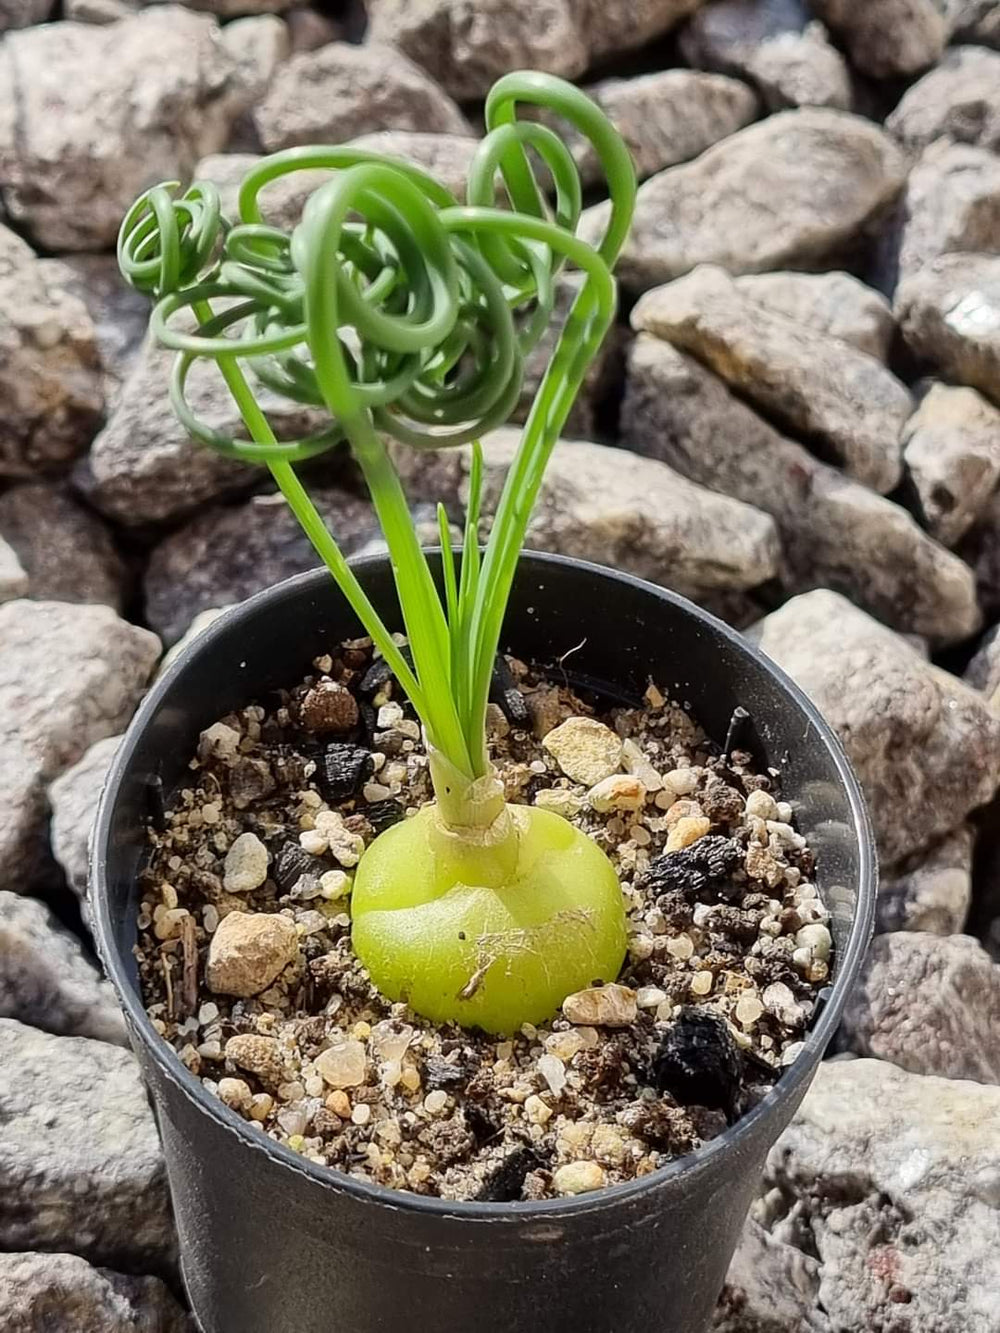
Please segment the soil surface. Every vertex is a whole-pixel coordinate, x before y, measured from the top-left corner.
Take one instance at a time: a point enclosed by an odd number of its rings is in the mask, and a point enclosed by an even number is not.
[[[778,773],[756,771],[746,753],[719,754],[692,718],[650,685],[641,708],[605,707],[509,658],[498,672],[489,722],[492,756],[511,800],[556,808],[603,847],[619,871],[628,915],[630,949],[618,979],[567,998],[559,1017],[505,1040],[455,1027],[436,1027],[377,993],[351,949],[349,906],[352,870],[369,841],[432,797],[420,727],[384,665],[364,638],[317,659],[301,685],[217,721],[201,735],[189,774],[149,839],[137,949],[145,1001],[155,1026],[204,1085],[258,1130],[313,1161],[386,1186],[454,1200],[542,1199],[580,1193],[647,1174],[717,1135],[753,1105],[796,1056],[828,973],[831,945],[827,916],[811,878],[813,860],[778,789]]]

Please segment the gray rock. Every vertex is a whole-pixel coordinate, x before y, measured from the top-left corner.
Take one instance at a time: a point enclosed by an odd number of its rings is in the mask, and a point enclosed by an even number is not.
[[[121,740],[121,735],[111,735],[90,746],[79,760],[58,777],[48,790],[48,798],[52,814],[50,832],[53,854],[64,872],[68,885],[81,900],[86,900],[89,859],[89,840],[103,786],[113,757]]]
[[[263,476],[261,468],[228,457],[194,441],[176,418],[169,400],[169,381],[174,355],[147,339],[103,429],[73,475],[76,486],[100,512],[129,527],[180,519],[207,501],[248,489]],[[223,432],[244,434],[236,407],[216,367],[201,361],[192,369],[188,383],[188,400],[201,419]],[[280,438],[298,438],[316,427],[317,413],[263,390],[257,395]]]
[[[1000,0],[937,0],[948,20],[952,41],[978,43],[994,47],[1000,46]]]
[[[817,1311],[819,1287],[819,1263],[793,1246],[777,1240],[752,1218],[748,1218],[729,1269],[712,1327],[714,1333],[811,1333],[829,1329]]]
[[[920,509],[927,529],[941,542],[953,547],[986,508],[1000,481],[1000,412],[973,389],[934,383],[903,431],[904,462],[919,498]]]
[[[867,119],[816,107],[778,113],[727,138],[694,161],[661,172],[640,186],[634,224],[617,271],[626,286],[640,290],[675,278],[701,263],[718,263],[733,273],[752,273],[784,268],[812,268],[838,254],[897,193],[905,177],[904,159],[889,137]],[[606,224],[606,203],[586,211],[580,234],[599,235]]]
[[[47,865],[45,787],[80,758],[87,748],[102,737],[121,731],[130,717],[160,652],[155,635],[121,621],[109,607],[20,600],[0,605],[0,736],[4,736],[0,762],[0,888],[27,889],[38,869]]]
[[[64,19],[76,22],[98,24],[108,24],[128,17],[137,11],[137,0],[63,0],[62,15]]]
[[[293,53],[313,50],[344,37],[343,25],[317,8],[302,6],[286,11],[284,18],[289,31]]]
[[[843,342],[771,311],[749,299],[723,270],[705,265],[674,282],[645,293],[633,310],[631,320],[634,329],[653,333],[696,355],[725,379],[730,386],[766,410],[778,422],[811,439],[841,461],[849,475],[883,493],[893,489],[901,475],[901,429],[913,410],[909,390],[876,359]]]
[[[194,1325],[159,1278],[127,1275],[93,1267],[77,1255],[53,1253],[0,1253],[0,1318],[7,1333],[85,1333],[193,1333]]]
[[[22,28],[46,21],[54,6],[54,0],[0,0],[0,33],[14,29]]]
[[[803,1247],[821,1261],[819,1303],[835,1333],[880,1329],[911,1333],[993,1333],[996,1321],[997,1255],[1000,1244],[1000,1212],[997,1208],[997,1164],[1000,1157],[1000,1089],[970,1082],[909,1074],[884,1061],[860,1059],[824,1063],[793,1122],[771,1152],[767,1175],[790,1204],[789,1228],[803,1235]]]
[[[994,705],[1000,702],[1000,646],[1000,626],[995,625],[982,639],[976,653],[970,661],[964,675],[966,682],[986,695]]]
[[[701,0],[605,0],[601,5],[581,4],[576,0],[367,0],[371,38],[393,44],[430,72],[457,100],[482,99],[497,78],[513,70],[536,69],[573,79],[601,57],[639,47],[667,31],[694,9]]]
[[[810,22],[809,12],[800,0],[772,0],[762,5],[753,0],[723,0],[697,10],[680,33],[680,48],[686,60],[695,67],[746,77],[758,88],[768,108],[774,111],[788,106],[812,105],[848,110],[852,101],[850,78],[843,56],[831,45],[821,23]]]
[[[696,70],[668,69],[629,78],[611,78],[588,86],[585,91],[599,104],[623,137],[630,150],[640,180],[673,165],[690,160],[752,121],[758,112],[758,100],[753,90],[738,80]],[[571,148],[585,184],[593,184],[603,179],[597,155],[587,140],[565,121],[554,117],[549,120]]]
[[[878,900],[878,931],[921,931],[943,936],[959,934],[966,923],[972,894],[972,867],[974,832],[970,824],[964,824],[948,834],[928,850],[906,861],[895,870],[883,871],[880,877]]]
[[[123,215],[139,191],[163,179],[186,179],[198,158],[221,149],[237,116],[246,108],[255,90],[244,83],[241,68],[223,41],[215,19],[172,5],[158,5],[133,17],[105,26],[66,22],[47,25],[11,35],[0,49],[0,171],[8,216],[51,250],[90,250],[112,247]]]
[[[126,580],[125,569],[110,534],[101,520],[74,500],[61,486],[41,482],[18,485],[0,495],[0,534],[14,548],[30,582],[30,594],[34,599],[76,603],[102,603],[121,611]]]
[[[979,389],[1000,405],[1000,255],[966,254],[946,254],[903,280],[896,292],[895,309],[905,340],[915,354],[939,368],[945,376]]]
[[[5,1127],[0,1146],[0,1243],[4,1250],[69,1249],[94,1263],[163,1270],[172,1260],[175,1243],[160,1143],[138,1066],[130,1052],[105,1042],[81,1037],[56,1037],[9,1019],[0,1019],[0,1060],[5,1073],[0,1085],[0,1116]]]
[[[308,143],[339,143],[370,132],[392,129],[464,135],[469,128],[457,106],[434,80],[404,55],[378,42],[357,47],[340,41],[315,50],[295,55],[279,69],[265,97],[255,108],[254,119],[263,146],[270,151]]]
[[[844,1036],[849,1048],[859,1054],[888,1060],[909,1072],[995,1084],[1000,1083],[1000,970],[975,938],[960,934],[948,936],[918,932],[898,932],[878,936],[870,947],[860,979],[852,991],[844,1015]]]
[[[239,18],[222,28],[222,40],[237,63],[241,83],[250,90],[254,103],[266,92],[278,68],[291,55],[291,38],[286,24],[274,14],[263,13],[258,16]]]
[[[948,39],[948,26],[934,0],[866,0],[862,5],[850,0],[810,0],[811,7],[845,46],[852,64],[863,73],[875,78],[894,78],[911,76],[925,70],[941,57]]]
[[[116,257],[110,254],[70,254],[57,261],[64,272],[66,289],[84,303],[93,322],[99,358],[104,372],[105,396],[110,402],[130,369],[140,348],[147,327],[150,308],[149,299],[129,286],[122,278]],[[51,261],[40,261],[47,266]]]
[[[786,316],[816,331],[841,339],[862,351],[883,361],[887,359],[894,330],[894,321],[889,303],[885,297],[846,272],[832,271],[824,273],[777,272],[742,276],[735,281],[737,289],[767,309]]]
[[[750,589],[774,576],[779,562],[779,544],[772,520],[754,508],[696,486],[660,462],[590,442],[562,440],[552,454],[527,534],[528,547],[588,559],[645,577],[695,596],[706,591]],[[465,498],[470,456],[468,449],[450,449],[431,454],[396,447],[393,455],[411,497],[454,505]],[[521,434],[510,427],[495,431],[484,438],[484,531],[488,526]]]
[[[907,90],[886,122],[886,127],[910,149],[922,149],[935,139],[942,137],[995,150],[1000,146],[1000,54],[974,45],[949,49],[937,66]]]
[[[911,171],[895,225],[889,229],[886,239],[888,282],[919,274],[921,269],[947,252],[996,251],[1000,244],[1000,160],[987,149],[942,139],[928,145]]]
[[[281,13],[291,8],[298,0],[180,0],[187,8],[214,14],[223,19],[236,18],[243,16]],[[139,0],[139,4],[148,5],[158,4],[162,0]]]
[[[933,842],[994,796],[1000,777],[1000,717],[991,711],[983,697],[953,676],[928,662],[906,641],[833,592],[820,589],[795,598],[761,621],[760,647],[794,677],[838,731],[865,790],[883,860],[891,865]]]
[[[101,420],[103,396],[95,330],[86,308],[70,290],[69,275],[59,262],[38,260],[28,244],[0,224],[0,309],[4,315],[0,330],[0,479],[63,470],[89,443]],[[0,104],[0,138],[2,142],[2,108]],[[0,45],[0,68],[2,72],[3,49]]]
[[[690,480],[764,509],[775,518],[783,543],[782,581],[791,593],[825,586],[839,591],[897,630],[928,636],[939,644],[964,639],[976,629],[979,619],[973,574],[962,561],[929,538],[905,510],[815,459],[799,444],[784,437],[740,400],[709,370],[661,340],[642,333],[630,347],[622,421],[623,443],[645,455],[661,459]]]
[[[239,602],[259,590],[322,563],[281,495],[257,495],[242,505],[208,510],[164,540],[152,553],[145,581],[146,616],[168,644],[177,640],[200,611]],[[340,491],[319,489],[311,496],[345,554],[355,554],[380,533],[370,502]]]
[[[124,1022],[110,986],[84,952],[78,938],[61,926],[43,903],[19,894],[0,890],[0,1015],[60,1035],[89,1037],[122,1045],[128,1044]]]
[[[0,603],[25,596],[28,590],[28,576],[21,564],[15,551],[0,534]]]

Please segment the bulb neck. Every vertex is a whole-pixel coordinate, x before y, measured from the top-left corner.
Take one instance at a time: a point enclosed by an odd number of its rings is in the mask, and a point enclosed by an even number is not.
[[[467,842],[482,846],[495,846],[509,837],[512,830],[502,783],[492,767],[482,776],[472,779],[458,768],[441,752],[428,742],[427,749],[431,779],[435,794],[438,818],[443,830]]]

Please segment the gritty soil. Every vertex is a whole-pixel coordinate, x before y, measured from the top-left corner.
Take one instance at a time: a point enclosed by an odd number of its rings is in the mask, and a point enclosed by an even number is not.
[[[431,798],[426,759],[416,718],[368,640],[356,640],[319,659],[300,686],[223,718],[202,734],[189,774],[149,837],[137,950],[145,1002],[155,1027],[204,1086],[264,1134],[313,1161],[370,1182],[453,1200],[541,1199],[575,1194],[644,1175],[713,1138],[753,1106],[797,1055],[830,966],[828,915],[811,880],[813,861],[778,790],[778,773],[755,771],[748,753],[719,754],[690,716],[651,685],[640,708],[608,708],[509,659],[498,673],[490,716],[490,751],[511,800],[556,808],[605,849],[619,872],[628,915],[629,951],[620,977],[566,999],[562,1015],[507,1039],[430,1023],[377,993],[350,947],[351,872],[368,842]],[[567,746],[579,730],[587,744]]]

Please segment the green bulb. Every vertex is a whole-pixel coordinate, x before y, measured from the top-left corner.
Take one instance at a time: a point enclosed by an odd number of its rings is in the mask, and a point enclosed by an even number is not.
[[[356,875],[352,904],[354,950],[380,991],[391,1000],[404,1000],[418,1013],[437,1023],[452,1021],[507,1035],[526,1023],[551,1019],[567,995],[598,981],[614,981],[623,962],[626,945],[625,909],[616,872],[604,852],[578,829],[553,812],[526,806],[508,806],[510,826],[506,836],[494,845],[482,845],[446,829],[434,804],[382,833],[363,856]]]

